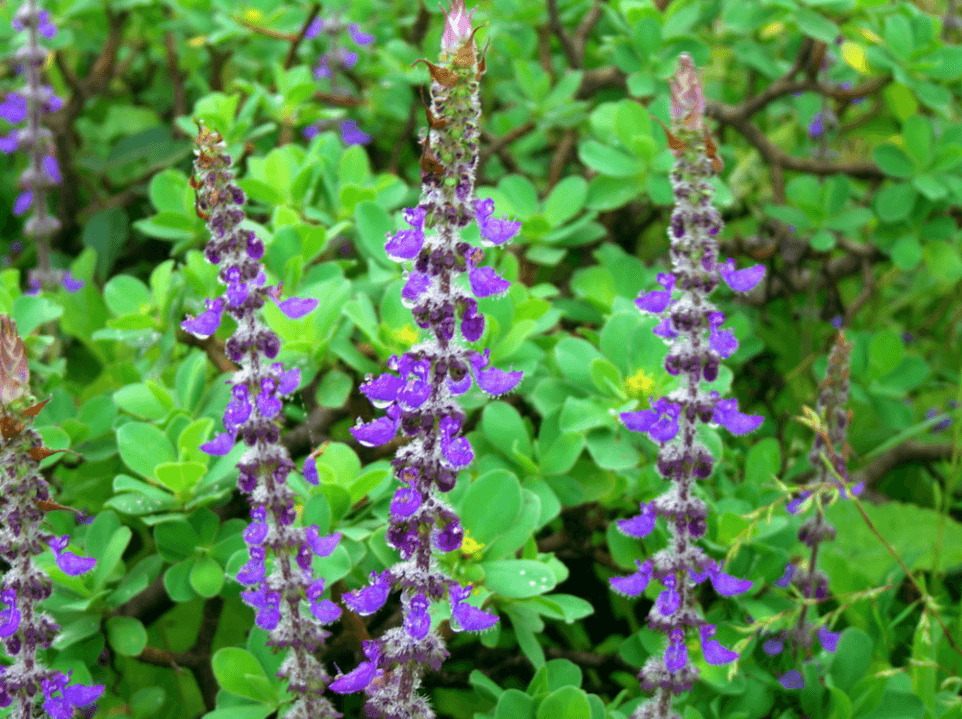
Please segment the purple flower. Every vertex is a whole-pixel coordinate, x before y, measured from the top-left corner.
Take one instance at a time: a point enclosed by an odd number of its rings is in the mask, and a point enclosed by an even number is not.
[[[808,132],[811,138],[815,139],[819,137],[824,133],[823,116],[822,112],[818,112],[813,118],[808,127]]]
[[[206,300],[207,310],[196,318],[189,317],[181,325],[184,330],[205,338],[219,329],[224,313],[231,316],[237,327],[225,343],[225,354],[241,367],[229,381],[232,393],[223,415],[225,431],[200,448],[213,456],[226,456],[240,439],[246,450],[238,463],[238,488],[250,497],[252,522],[243,534],[250,557],[235,578],[249,589],[241,592],[241,599],[255,611],[255,624],[269,634],[271,646],[289,652],[280,672],[297,696],[290,712],[303,716],[333,716],[333,705],[310,686],[325,685],[330,677],[312,656],[328,635],[322,627],[340,617],[340,608],[322,597],[324,582],[312,577],[313,558],[330,556],[341,538],[340,532],[321,537],[316,526],[295,527],[294,495],[286,477],[297,468],[281,441],[276,418],[282,410],[282,397],[297,389],[301,374],[272,361],[280,351],[280,338],[265,325],[258,311],[271,300],[288,319],[303,318],[317,306],[316,299],[289,297],[281,301],[281,286],[269,287],[261,261],[264,245],[253,232],[240,228],[246,196],[236,184],[222,137],[200,124],[195,170],[198,206],[208,209],[207,223],[210,236],[204,255],[213,264],[222,264],[218,277],[226,288],[223,296]],[[307,596],[311,612],[292,612],[285,596]],[[304,479],[317,481],[313,458],[304,463]],[[268,576],[268,549],[272,552],[275,572]],[[215,198],[230,198],[231,202],[219,201]]]
[[[359,129],[355,121],[347,120],[341,123],[340,127],[342,139],[347,145],[365,144],[371,141],[371,137]]]

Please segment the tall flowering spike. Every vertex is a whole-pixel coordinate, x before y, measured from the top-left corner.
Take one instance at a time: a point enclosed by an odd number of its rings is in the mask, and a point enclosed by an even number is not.
[[[15,322],[6,315],[0,315],[0,403],[6,405],[26,395],[29,390],[29,370],[25,346],[17,331]]]
[[[248,447],[238,463],[240,491],[250,495],[252,522],[243,534],[250,557],[236,578],[250,589],[241,593],[243,601],[255,610],[255,623],[270,634],[268,644],[276,652],[289,650],[276,675],[288,681],[288,688],[297,696],[287,716],[296,719],[325,719],[342,716],[322,694],[331,677],[314,654],[330,634],[322,626],[337,620],[341,610],[330,601],[321,599],[325,583],[312,575],[312,558],[328,556],[335,548],[341,534],[321,538],[316,526],[295,527],[294,496],[285,479],[295,466],[281,440],[276,419],[282,408],[281,397],[294,391],[299,383],[299,372],[272,361],[280,350],[280,338],[263,323],[259,310],[269,301],[290,318],[302,317],[316,307],[316,299],[281,298],[281,287],[266,286],[266,273],[260,261],[265,247],[253,232],[241,228],[246,199],[229,168],[233,162],[220,135],[199,122],[193,188],[197,191],[196,212],[205,219],[211,236],[204,253],[210,263],[221,265],[218,278],[226,286],[225,295],[206,302],[207,311],[182,323],[183,330],[202,336],[214,334],[225,312],[235,319],[237,328],[225,344],[226,353],[240,368],[229,381],[233,390],[223,418],[226,431],[200,448],[212,455],[227,455],[238,438]],[[273,554],[273,566],[268,565],[268,548]]]
[[[618,524],[622,530],[639,537],[649,534],[659,516],[665,519],[672,536],[671,547],[645,562],[645,576],[611,580],[614,590],[624,593],[656,579],[665,587],[648,616],[648,627],[667,636],[665,652],[653,654],[639,674],[644,690],[655,690],[655,696],[637,709],[632,719],[669,719],[673,696],[690,690],[699,672],[689,663],[683,637],[698,638],[704,659],[711,664],[725,664],[738,657],[714,638],[716,628],[701,617],[693,591],[694,585],[709,579],[716,592],[726,597],[749,590],[753,582],[730,576],[695,543],[707,530],[707,506],[694,493],[694,482],[711,476],[716,459],[697,438],[697,423],[721,425],[736,435],[756,430],[764,418],[740,413],[735,399],[722,399],[717,391],[706,391],[701,384],[717,379],[720,363],[738,348],[733,332],[722,328],[724,316],[707,298],[723,280],[735,291],[750,291],[765,273],[762,265],[736,272],[733,261],[719,262],[717,236],[723,224],[719,211],[711,205],[714,192],[710,179],[717,168],[714,145],[704,125],[704,96],[692,58],[683,53],[671,85],[671,129],[667,135],[676,160],[671,176],[676,202],[669,229],[672,272],[658,275],[659,289],[643,294],[634,302],[640,311],[662,317],[653,331],[671,346],[665,361],[666,372],[682,379],[682,387],[657,400],[650,409],[620,415],[627,428],[645,433],[660,446],[656,470],[673,484],[667,493],[651,502],[642,504],[642,516]]]
[[[809,459],[815,468],[816,480],[787,506],[787,510],[793,514],[797,513],[802,502],[814,493],[819,493],[824,501],[831,501],[830,493],[821,491],[832,484],[839,488],[839,497],[846,498],[860,494],[863,487],[861,483],[854,486],[849,485],[846,463],[849,450],[846,440],[847,429],[851,416],[845,409],[848,400],[851,344],[845,340],[844,333],[839,331],[829,357],[827,373],[818,388],[816,433]],[[799,528],[798,539],[809,547],[810,552],[806,567],[800,568],[791,563],[786,566],[785,574],[776,584],[784,588],[794,584],[803,597],[823,600],[829,597],[828,576],[816,566],[821,542],[835,540],[837,529],[825,519],[821,502],[816,502],[814,515],[806,519]],[[830,652],[835,652],[839,635],[808,619],[809,606],[803,603],[797,610],[797,618],[791,617],[792,629],[787,632],[788,639],[811,659],[812,635],[816,636],[822,648]],[[780,681],[787,689],[798,689],[805,686],[800,673],[792,668]]]
[[[403,561],[374,578],[371,586],[346,600],[358,611],[369,613],[383,605],[392,589],[400,590],[404,623],[375,640],[366,663],[332,683],[334,691],[367,692],[366,717],[426,719],[435,715],[418,691],[425,668],[439,669],[448,653],[437,627],[431,627],[429,604],[448,598],[454,631],[482,631],[494,625],[498,618],[468,603],[468,591],[443,574],[433,554],[459,549],[465,536],[458,517],[440,495],[453,489],[458,471],[470,465],[475,453],[462,433],[466,415],[455,399],[475,383],[481,391],[496,396],[513,390],[523,374],[490,367],[488,350],[483,354],[464,346],[481,338],[485,324],[476,299],[506,292],[509,283],[488,266],[481,267],[485,252],[461,239],[462,229],[476,221],[484,245],[504,244],[518,232],[521,224],[494,216],[494,202],[474,197],[474,177],[479,154],[479,80],[485,64],[478,56],[471,19],[461,0],[455,0],[447,14],[439,64],[424,60],[431,77],[431,102],[425,113],[429,127],[422,134],[421,199],[417,207],[403,211],[406,227],[387,237],[386,250],[393,260],[413,263],[406,271],[401,301],[412,310],[416,324],[431,335],[401,357],[391,356],[387,368],[393,373],[370,379],[360,390],[387,415],[351,430],[358,442],[367,446],[386,444],[400,433],[407,441],[391,463],[401,484],[392,503],[387,541],[399,551]],[[459,275],[467,275],[467,283],[458,282]]]
[[[55,154],[52,132],[41,125],[42,115],[58,111],[63,102],[50,87],[42,84],[41,73],[50,52],[40,44],[40,36],[51,40],[57,33],[57,28],[51,21],[49,12],[41,10],[36,0],[26,0],[17,11],[12,22],[13,28],[26,35],[26,43],[15,52],[17,71],[26,77],[25,89],[0,96],[0,117],[14,125],[26,122],[25,127],[0,136],[0,152],[11,153],[23,147],[31,160],[19,179],[21,191],[14,203],[13,214],[20,215],[31,210],[23,232],[36,242],[38,267],[28,272],[28,294],[36,294],[41,288],[61,286],[72,292],[82,287],[83,283],[72,278],[68,272],[50,267],[50,238],[61,226],[58,220],[47,211],[47,196],[50,190],[63,182]]]
[[[674,126],[701,133],[704,128],[705,100],[702,85],[692,58],[688,53],[682,53],[679,57],[679,66],[670,84],[671,96],[671,119]]]
[[[41,716],[44,712],[53,717],[71,717],[75,708],[90,706],[99,698],[105,686],[68,685],[69,677],[43,666],[40,653],[50,646],[60,628],[48,614],[39,611],[38,603],[50,597],[53,587],[51,580],[35,562],[36,556],[50,548],[60,569],[69,575],[76,576],[91,570],[97,561],[67,551],[69,536],[51,535],[42,528],[46,510],[70,509],[52,501],[48,484],[38,469],[40,460],[52,453],[42,446],[42,438],[30,426],[44,403],[34,404],[29,391],[25,350],[14,323],[7,315],[0,315],[0,381],[3,398],[0,419],[0,528],[0,556],[9,566],[0,583],[0,635],[6,652],[14,661],[0,673],[0,706],[17,705],[12,715],[19,717]]]

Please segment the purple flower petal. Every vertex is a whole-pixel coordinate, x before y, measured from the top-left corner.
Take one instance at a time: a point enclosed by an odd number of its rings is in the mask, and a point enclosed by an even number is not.
[[[828,630],[824,625],[817,630],[817,636],[822,647],[825,650],[832,653],[836,651],[838,643],[840,637],[840,633],[836,633]]]
[[[658,515],[654,504],[650,504],[640,503],[641,514],[630,519],[617,521],[617,528],[626,535],[638,538],[642,538],[646,536],[654,529],[656,520]]]
[[[399,423],[389,417],[382,417],[372,422],[349,428],[349,430],[356,440],[364,446],[371,447],[383,445],[390,441],[395,437]]]
[[[292,297],[277,303],[278,308],[290,319],[298,319],[304,316],[317,307],[318,301],[312,298],[305,299],[303,298]]]
[[[359,45],[366,45],[371,43],[375,40],[375,36],[362,32],[359,28],[359,26],[356,22],[349,25],[348,30],[351,37],[354,42]]]
[[[508,290],[510,286],[510,282],[497,274],[493,268],[489,267],[483,267],[479,268],[471,268],[468,273],[470,286],[473,293],[479,299],[488,297],[501,295]]]
[[[29,191],[24,191],[17,197],[13,206],[13,211],[14,215],[18,216],[24,213],[31,205],[33,201],[33,193]]]
[[[328,687],[331,691],[341,694],[355,693],[364,689],[374,680],[376,672],[376,665],[372,662],[363,662],[351,672],[335,679]]]
[[[790,670],[777,680],[787,689],[800,689],[804,687],[804,679],[801,673],[796,670]]]
[[[227,454],[232,450],[235,443],[234,435],[229,433],[221,433],[214,439],[204,444],[200,445],[200,449],[206,453],[215,456],[223,456]]]
[[[372,140],[371,136],[360,130],[354,121],[348,120],[341,123],[340,127],[341,131],[342,139],[347,145],[361,145],[366,144]]]
[[[635,559],[635,563],[639,571],[626,577],[614,577],[608,580],[614,590],[619,593],[626,596],[639,596],[647,587],[651,579],[653,568],[653,564],[651,560],[647,560],[643,565],[640,560]]]
[[[373,571],[370,576],[371,582],[368,586],[343,595],[344,602],[354,611],[362,616],[366,616],[375,613],[385,604],[392,588],[385,573],[379,575]]]

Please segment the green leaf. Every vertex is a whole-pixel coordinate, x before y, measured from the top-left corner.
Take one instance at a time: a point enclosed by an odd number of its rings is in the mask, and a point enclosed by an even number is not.
[[[643,174],[646,170],[645,164],[638,159],[594,140],[584,140],[578,144],[578,156],[583,163],[606,177],[625,178]]]
[[[534,560],[505,559],[478,563],[485,575],[484,586],[503,597],[517,599],[536,596],[550,592],[556,585],[555,575],[547,564]]]
[[[840,31],[837,25],[831,21],[806,8],[796,7],[791,16],[801,31],[805,34],[830,45],[834,45],[835,39],[839,36]]]
[[[918,194],[911,183],[895,183],[883,187],[875,196],[873,204],[877,215],[883,222],[894,223],[905,219],[911,214],[918,198]]]
[[[586,206],[589,210],[604,211],[610,210],[620,207],[636,197],[640,193],[641,186],[636,177],[626,178],[621,178],[601,176],[596,176],[589,182],[588,195]]]
[[[578,176],[569,176],[557,183],[544,202],[543,211],[546,218],[551,225],[560,225],[575,216],[583,207],[587,198],[588,190],[588,184],[584,179]]]
[[[132,532],[126,525],[117,528],[112,534],[108,543],[95,554],[98,561],[94,569],[93,582],[95,589],[101,589],[116,567],[122,564],[122,557],[132,538]]]
[[[522,502],[520,511],[512,524],[506,531],[496,538],[484,549],[483,556],[489,560],[498,559],[513,554],[525,544],[533,535],[538,525],[541,509],[541,499],[533,492],[522,489]]]
[[[561,474],[565,474],[571,470],[585,446],[586,442],[584,435],[578,432],[569,431],[560,435],[544,450],[539,444],[539,462],[541,473],[547,476]]]
[[[93,214],[84,225],[83,235],[81,240],[84,246],[94,249],[97,254],[97,275],[102,278],[108,276],[111,269],[120,255],[129,235],[129,218],[125,210],[121,208],[109,208]]]
[[[935,201],[942,199],[947,195],[949,191],[947,186],[937,177],[932,174],[926,173],[912,178],[912,185],[930,200]]]
[[[591,710],[586,693],[581,689],[571,686],[565,686],[548,695],[540,704],[536,715],[536,719],[592,719]]]
[[[14,300],[11,314],[16,324],[19,335],[24,339],[41,325],[59,318],[63,314],[64,310],[61,306],[48,297],[37,295],[29,295],[23,294]]]
[[[902,270],[906,271],[910,270],[918,265],[922,258],[923,252],[922,247],[917,237],[913,235],[908,235],[899,239],[892,247],[889,251],[889,253],[894,263]]]
[[[745,462],[745,478],[747,482],[751,482],[760,486],[769,483],[773,474],[778,475],[781,465],[781,455],[780,444],[776,439],[769,437],[760,440],[754,444],[749,452]]]
[[[176,457],[173,447],[162,431],[153,425],[136,422],[128,422],[117,430],[118,448],[122,459],[128,468],[146,478],[154,478],[156,467],[162,463],[175,461]]]
[[[316,399],[319,405],[330,408],[341,408],[347,400],[353,387],[351,376],[337,369],[332,369],[325,374],[318,386],[316,394]]]
[[[167,410],[146,384],[134,384],[125,386],[113,393],[112,398],[117,407],[130,414],[148,419],[159,420],[166,416]]]
[[[915,48],[915,44],[911,24],[905,16],[898,14],[889,14],[885,20],[883,34],[886,46],[890,51],[904,58],[910,57]]]
[[[154,207],[160,212],[167,212],[187,216],[194,214],[194,194],[188,183],[188,178],[182,171],[174,169],[166,169],[152,176],[148,190],[149,196]]]
[[[495,719],[532,719],[533,713],[534,699],[524,692],[513,688],[509,688],[503,692],[497,700],[497,704],[495,708]]]
[[[902,178],[907,177],[913,174],[915,168],[911,161],[900,148],[893,144],[889,143],[885,143],[875,148],[873,155],[873,159],[883,172],[894,177]]]
[[[502,469],[495,469],[483,474],[470,484],[462,502],[461,510],[462,524],[474,539],[483,545],[487,545],[497,538],[509,531],[521,511],[522,505],[522,492],[517,477],[512,473]]]
[[[796,228],[797,232],[802,233],[809,229],[812,225],[808,215],[797,208],[783,205],[779,205],[767,204],[764,209],[766,214]]]
[[[224,583],[225,578],[223,568],[212,558],[208,556],[198,557],[194,563],[190,573],[190,584],[199,595],[206,598],[211,598],[218,595]]]
[[[869,347],[869,353],[871,372],[871,377],[877,377],[888,373],[901,362],[904,350],[900,334],[894,330],[886,329],[875,333],[871,340]]]
[[[486,404],[482,414],[481,428],[484,435],[498,450],[509,456],[514,448],[528,457],[532,457],[532,448],[528,430],[520,414],[513,406],[501,401],[497,401]]]
[[[339,167],[339,177],[341,184],[366,185],[371,177],[369,160],[364,147],[360,145],[351,145],[341,155]]]
[[[275,687],[254,655],[245,649],[237,647],[226,647],[217,651],[211,660],[212,669],[220,687],[230,693],[256,701],[264,702],[274,705],[278,699]]]
[[[107,639],[112,649],[120,655],[134,657],[138,656],[146,646],[147,640],[147,632],[142,622],[137,618],[125,616],[112,616],[106,620]]]
[[[874,710],[862,715],[862,719],[920,719],[925,715],[926,707],[921,698],[910,692],[912,687],[907,687],[903,690],[899,686],[899,680],[907,682],[908,676],[894,676],[889,679],[879,704]]]
[[[931,163],[934,141],[931,121],[920,115],[916,114],[909,117],[904,121],[902,134],[905,144],[905,150],[918,166],[925,166]]]
[[[657,152],[657,146],[652,134],[652,123],[649,115],[643,107],[634,100],[625,100],[618,103],[614,118],[614,127],[616,135],[624,147],[636,155],[651,161]]]
[[[902,123],[918,111],[918,103],[912,90],[904,85],[896,82],[888,85],[884,88],[883,93],[886,103],[889,109]]]
[[[592,381],[597,389],[605,395],[613,396],[622,401],[628,398],[624,390],[624,381],[617,367],[610,360],[603,358],[597,358],[591,361],[590,372]]]
[[[207,470],[207,465],[199,462],[165,462],[157,465],[154,470],[157,481],[179,496],[183,496],[196,486]]]
[[[511,325],[507,333],[501,337],[490,353],[490,362],[491,366],[501,364],[512,357],[522,346],[526,339],[534,333],[536,324],[531,319],[522,319]]]
[[[392,222],[385,211],[373,201],[362,201],[355,207],[354,216],[360,241],[366,256],[375,260],[385,267],[392,267],[396,266],[387,256],[385,248],[387,234],[392,233]]]
[[[191,412],[196,410],[203,396],[206,384],[207,358],[204,352],[200,350],[192,350],[180,364],[176,373],[174,385],[181,407]]]
[[[947,519],[938,569],[934,567],[939,524],[942,520],[938,512],[914,505],[893,501],[879,507],[863,502],[862,507],[880,533],[886,537],[910,570],[939,571],[962,564],[962,524],[951,518]],[[860,514],[850,501],[840,501],[826,509],[826,518],[837,527],[845,527],[846,542],[833,545],[827,550],[826,573],[833,577],[832,567],[847,566],[878,587],[889,573],[900,571],[899,565],[864,522]],[[911,532],[904,531],[906,527],[912,527]]]
[[[284,193],[279,190],[277,186],[266,181],[252,177],[248,177],[234,181],[243,190],[249,199],[258,202],[269,205],[282,205],[286,203],[287,199]]]
[[[615,431],[605,428],[601,428],[590,431],[587,437],[587,447],[592,460],[600,469],[616,471],[636,467],[639,461],[638,452],[627,438],[623,428]]]

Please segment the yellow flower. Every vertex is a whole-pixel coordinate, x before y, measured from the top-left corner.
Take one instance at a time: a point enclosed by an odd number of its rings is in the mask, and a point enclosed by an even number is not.
[[[762,39],[770,39],[779,35],[784,31],[784,23],[778,22],[773,22],[762,28],[760,35]]]
[[[244,14],[244,19],[249,23],[254,23],[262,19],[263,15],[259,10],[251,8],[245,11]]]
[[[201,47],[205,44],[207,39],[206,36],[196,36],[198,37],[191,38],[188,42],[189,45],[194,48]]]
[[[639,369],[633,376],[629,377],[625,380],[625,388],[628,395],[634,398],[639,398],[647,396],[651,393],[655,386],[655,381],[650,377],[646,375],[643,369]]]
[[[847,41],[842,44],[841,49],[841,53],[842,57],[847,64],[862,74],[869,74],[870,70],[865,51],[863,47],[856,43]]]
[[[419,333],[409,325],[407,325],[394,333],[395,339],[404,344],[413,345],[419,338]]]
[[[469,530],[465,530],[465,533],[460,550],[464,555],[473,555],[478,553],[485,545],[481,544],[471,537]]]

